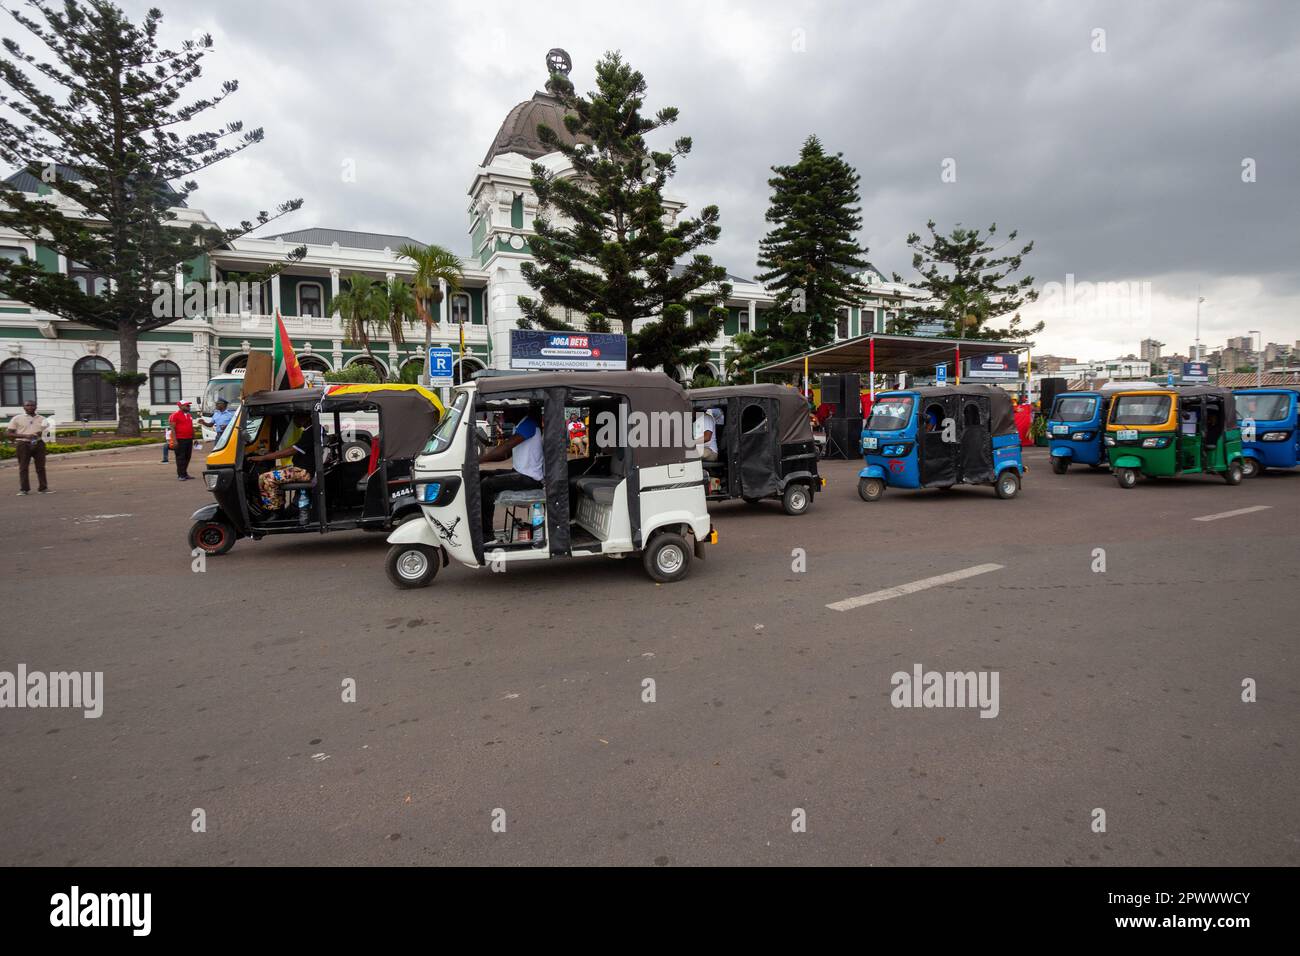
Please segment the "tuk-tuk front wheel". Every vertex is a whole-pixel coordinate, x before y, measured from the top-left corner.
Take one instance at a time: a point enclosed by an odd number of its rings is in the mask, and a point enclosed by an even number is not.
[[[995,490],[998,497],[1002,499],[1010,499],[1016,496],[1020,488],[1020,475],[1014,470],[1009,468],[999,475],[995,484]]]
[[[806,484],[794,483],[787,486],[782,497],[783,508],[788,515],[800,515],[807,512],[812,503],[812,493]]]
[[[1058,475],[1062,475],[1067,473],[1070,463],[1069,459],[1063,456],[1053,456],[1051,459],[1051,467],[1053,472]]]
[[[236,535],[232,526],[225,521],[215,518],[195,522],[189,533],[189,542],[191,550],[197,549],[209,555],[223,555],[232,549],[236,540]]]
[[[858,492],[861,499],[868,502],[873,502],[878,500],[883,496],[885,489],[885,483],[881,478],[869,477],[860,479],[858,485]]]
[[[650,577],[658,583],[670,583],[682,579],[687,574],[693,553],[682,535],[670,532],[662,532],[654,536],[643,552],[643,566]]]
[[[1225,482],[1231,485],[1239,485],[1243,479],[1244,471],[1241,459],[1231,461],[1223,475]]]
[[[1250,479],[1256,478],[1262,475],[1264,470],[1257,459],[1251,458],[1245,458],[1241,460],[1243,478]]]
[[[1135,469],[1128,467],[1115,468],[1115,476],[1118,486],[1124,489],[1130,489],[1136,486],[1138,479],[1138,474]]]
[[[386,573],[390,581],[398,588],[411,589],[427,586],[436,576],[440,563],[440,556],[437,549],[426,545],[410,543],[394,545],[389,549],[385,564]]]

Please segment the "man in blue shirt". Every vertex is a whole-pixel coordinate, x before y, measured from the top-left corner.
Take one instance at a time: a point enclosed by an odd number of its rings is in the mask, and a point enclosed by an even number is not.
[[[494,539],[493,520],[496,497],[502,491],[542,488],[544,475],[543,434],[540,423],[527,412],[507,412],[508,417],[517,418],[512,436],[502,443],[484,451],[480,456],[480,464],[497,461],[504,461],[507,456],[511,458],[513,468],[509,470],[489,470],[481,473],[480,491],[482,528],[485,542],[491,543]]]
[[[210,423],[214,430],[216,437],[219,439],[228,424],[234,416],[234,411],[228,409],[228,404],[226,399],[222,398],[218,398],[215,403],[215,410],[210,420]]]

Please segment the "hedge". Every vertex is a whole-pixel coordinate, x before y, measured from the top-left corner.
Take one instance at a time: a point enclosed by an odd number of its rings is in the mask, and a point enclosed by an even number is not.
[[[153,444],[160,444],[162,440],[158,438],[131,438],[89,442],[79,445],[70,445],[46,444],[47,454],[52,455],[125,447]],[[0,447],[0,460],[8,460],[16,457],[16,446],[7,444]]]

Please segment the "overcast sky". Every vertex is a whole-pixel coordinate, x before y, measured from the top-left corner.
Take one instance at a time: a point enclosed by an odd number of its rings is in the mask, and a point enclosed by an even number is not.
[[[403,233],[468,253],[467,188],[506,112],[545,83],[544,53],[554,45],[570,51],[576,88],[590,90],[595,59],[615,48],[648,78],[648,106],[677,105],[680,121],[665,136],[690,135],[695,142],[671,188],[694,209],[712,202],[721,208],[722,232],[714,257],[736,274],[752,276],[767,203],[769,166],[792,161],[805,137],[814,133],[856,167],[862,177],[863,241],[880,270],[913,277],[905,236],[933,217],[940,226],[997,224],[1036,243],[1025,265],[1041,290],[1049,283],[1133,283],[1128,293],[1071,303],[1059,294],[1025,312],[1048,321],[1037,350],[1089,359],[1137,352],[1139,340],[1152,335],[1180,353],[1193,341],[1197,286],[1203,295],[1202,338],[1209,346],[1258,328],[1267,342],[1300,340],[1300,5],[1292,2],[760,3],[546,3],[230,0],[129,0],[129,13],[160,5],[171,38],[207,30],[217,43],[201,85],[236,76],[242,87],[220,113],[266,129],[266,141],[202,177],[194,202],[224,225],[289,197],[303,197],[305,208],[270,231],[315,225]],[[944,160],[955,160],[956,182],[941,181]],[[343,182],[343,165],[355,162],[356,182]],[[1255,182],[1242,182],[1246,160],[1253,160]]]

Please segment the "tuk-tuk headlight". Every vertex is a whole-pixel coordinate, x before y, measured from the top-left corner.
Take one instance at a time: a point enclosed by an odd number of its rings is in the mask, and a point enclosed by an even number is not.
[[[1109,447],[1114,445],[1115,447],[1116,441],[1111,435],[1107,435],[1104,440],[1105,445]]]
[[[1091,432],[1076,432],[1071,435],[1071,440],[1076,441],[1091,441],[1095,434]]]
[[[905,456],[910,452],[912,445],[909,441],[902,443],[897,443],[885,446],[881,449],[881,454],[886,457],[901,457]]]
[[[415,495],[418,502],[423,503],[432,503],[437,500],[441,490],[441,483],[437,482],[431,482],[429,483],[420,483],[415,486]]]
[[[1259,439],[1265,442],[1277,442],[1284,441],[1290,436],[1290,432],[1284,431],[1265,432]]]
[[[1169,443],[1170,438],[1166,437],[1149,437],[1143,440],[1141,444],[1142,448],[1165,448]]]
[[[205,472],[203,476],[206,486],[209,491],[216,491],[220,477],[218,473],[212,472]]]

